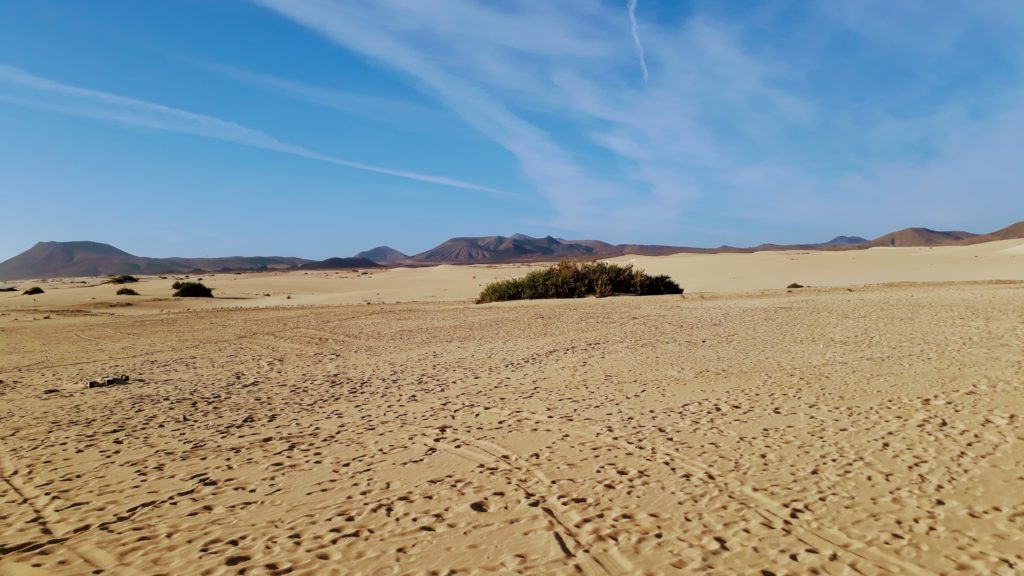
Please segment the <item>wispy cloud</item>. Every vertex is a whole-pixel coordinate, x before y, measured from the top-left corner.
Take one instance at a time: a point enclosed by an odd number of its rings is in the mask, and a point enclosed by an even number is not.
[[[617,39],[636,30],[636,1],[627,2],[628,21],[614,5],[582,1],[489,3],[466,0],[378,0],[370,3],[344,0],[257,0],[260,4],[339,45],[406,76],[414,88],[432,98],[511,153],[538,194],[548,201],[556,215],[547,224],[624,238],[659,230],[666,235],[700,226],[710,213],[735,242],[736,229],[753,220],[769,223],[757,229],[784,241],[775,231],[837,230],[851,220],[905,224],[923,214],[953,213],[966,196],[953,191],[972,189],[982,166],[996,173],[1015,175],[1020,171],[1002,154],[975,155],[955,142],[966,133],[983,149],[1004,141],[1000,125],[1016,123],[1022,62],[1019,22],[989,14],[989,4],[948,4],[944,10],[887,11],[879,0],[869,9],[853,11],[827,4],[795,14],[778,1],[750,10],[700,6],[679,19],[644,20],[643,48],[659,56],[656,81],[639,90],[629,81],[638,61]],[[928,20],[927,28],[941,34],[942,42],[906,42],[896,32],[919,18]],[[1011,198],[1019,178],[985,179],[990,194],[1024,210],[1024,201]],[[1003,14],[1013,2],[992,4]],[[929,185],[932,193],[904,187]],[[936,187],[940,174],[951,183]],[[838,42],[836,27],[846,27]]]
[[[10,90],[8,94],[0,93],[0,101],[22,106],[45,109],[81,117],[93,118],[130,126],[136,126],[203,137],[305,158],[348,168],[453,188],[485,193],[504,198],[512,198],[511,194],[497,189],[458,179],[379,166],[320,153],[305,147],[284,142],[264,132],[221,119],[101,91],[69,85],[35,75],[15,67],[0,64],[0,85],[6,85]]]
[[[638,0],[628,0],[627,4],[627,8],[630,24],[631,32],[634,43],[634,47],[637,53],[645,85],[649,83],[649,76],[648,69],[645,57],[644,47],[640,39],[638,24],[636,16],[636,11]]]
[[[593,53],[602,54],[597,32],[561,19],[553,20],[545,11],[524,13],[510,30],[505,14],[464,0],[449,4],[444,11],[428,3],[387,2],[353,5],[319,1],[259,0],[262,4],[338,43],[410,76],[424,92],[430,94],[472,126],[511,152],[519,161],[525,175],[559,214],[554,224],[575,229],[604,219],[601,203],[621,193],[615,184],[593,176],[545,131],[512,110],[501,94],[478,82],[481,77],[511,90],[523,89],[537,81],[532,73],[521,83],[512,81],[520,56],[543,61],[559,53],[571,58],[589,58]],[[533,27],[529,35],[538,41],[523,42],[524,36],[511,33],[518,26]],[[408,42],[412,30],[424,39],[418,43]],[[566,25],[565,34],[553,31],[552,26]]]
[[[382,96],[365,94],[321,86],[268,74],[260,73],[219,64],[201,63],[201,66],[224,76],[267,91],[279,93],[306,102],[350,115],[366,117],[378,122],[396,124],[407,126],[411,124],[441,123],[449,119],[441,110],[409,101]]]
[[[620,13],[587,2],[517,3],[512,7],[461,0],[381,0],[371,3],[323,0],[256,0],[263,5],[335,43],[408,76],[416,87],[514,155],[527,179],[556,213],[547,226],[625,238],[659,229],[666,235],[698,224],[681,220],[689,212],[720,210],[721,206],[695,206],[731,172],[743,166],[745,150],[775,138],[781,124],[806,122],[812,111],[802,99],[777,87],[792,73],[785,65],[761,61],[746,50],[727,28],[708,18],[695,18],[676,28],[651,28],[644,39],[660,53],[675,55],[663,62],[657,85],[638,91],[621,82],[625,73],[635,69],[636,58],[613,39],[630,30]],[[557,119],[554,131],[546,119]]]
[[[1024,101],[1024,36],[1016,0],[975,3],[943,2],[941,10],[926,2],[821,3],[795,9],[784,0],[768,0],[754,7],[731,3],[688,3],[684,11],[627,1],[601,2],[587,0],[490,2],[474,0],[253,0],[260,5],[357,56],[385,71],[388,91],[403,85],[408,91],[379,98],[346,92],[344,76],[320,85],[236,70],[226,72],[239,81],[348,114],[372,115],[390,130],[418,124],[432,111],[456,119],[509,152],[532,191],[548,205],[541,225],[623,239],[686,240],[674,233],[704,227],[727,231],[722,241],[741,241],[745,222],[768,222],[778,230],[836,230],[857,219],[884,227],[911,222],[937,226],[959,214],[981,214],[968,204],[978,197],[961,191],[985,187],[984,198],[1001,202],[1007,210],[1024,210],[1020,164],[1012,159],[1013,130],[1024,130],[1020,102]],[[10,90],[4,98],[84,116],[199,135],[360,169],[499,195],[493,188],[433,175],[416,174],[325,155],[232,122],[70,86],[36,84],[30,94]],[[750,226],[774,240],[813,240],[780,236],[761,226]],[[452,145],[445,130],[434,133],[439,147]],[[923,34],[906,36],[909,25]],[[638,63],[645,84],[636,81]],[[868,235],[872,230],[839,230]],[[919,213],[936,219],[919,222]]]

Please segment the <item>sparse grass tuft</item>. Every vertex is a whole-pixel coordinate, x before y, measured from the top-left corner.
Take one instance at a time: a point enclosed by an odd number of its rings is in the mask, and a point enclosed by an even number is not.
[[[211,298],[213,297],[212,290],[199,282],[176,282],[173,286],[176,290],[173,295],[176,297],[202,297]]]
[[[494,282],[484,287],[476,303],[484,303],[525,299],[578,298],[589,296],[604,297],[616,294],[651,295],[670,294],[683,294],[683,289],[667,275],[651,276],[640,270],[634,270],[631,265],[622,266],[600,262],[586,263],[563,261],[547,269],[529,272],[525,277]]]
[[[125,287],[123,287],[118,290],[116,294],[118,295],[135,296],[140,294],[133,289]]]

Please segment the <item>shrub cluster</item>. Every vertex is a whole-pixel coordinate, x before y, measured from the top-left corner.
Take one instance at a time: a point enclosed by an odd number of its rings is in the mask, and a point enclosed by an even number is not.
[[[122,287],[117,291],[117,295],[124,295],[131,296],[140,295],[134,289],[126,287]]]
[[[109,283],[116,284],[121,284],[132,283],[139,282],[137,278],[131,275],[124,274],[112,277],[109,281]]]
[[[683,294],[683,289],[667,275],[650,276],[641,270],[634,270],[631,265],[623,266],[601,262],[583,263],[563,261],[547,269],[529,272],[525,277],[494,282],[484,288],[477,299],[477,303],[484,303],[525,299],[578,298],[589,296],[604,297],[616,294],[651,295],[672,294]]]
[[[176,290],[172,296],[179,297],[202,297],[213,298],[212,289],[199,282],[176,282],[171,286]]]

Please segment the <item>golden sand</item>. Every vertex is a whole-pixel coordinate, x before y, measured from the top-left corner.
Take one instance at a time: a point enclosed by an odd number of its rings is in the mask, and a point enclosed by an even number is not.
[[[39,297],[0,293],[0,574],[433,574],[466,573],[597,574],[844,574],[1021,573],[1024,564],[1024,282],[1024,241],[956,248],[638,258],[651,273],[672,272],[687,289],[687,297],[614,298],[475,305],[467,302],[486,280],[522,274],[522,267],[453,267],[361,273],[269,273],[204,277],[220,298],[209,301],[167,299],[171,279],[147,278],[134,286],[143,296],[114,297],[115,286],[49,282]],[[82,380],[123,373],[132,376],[127,385],[85,390]],[[815,286],[786,292],[789,281]],[[917,279],[929,283],[869,285]]]

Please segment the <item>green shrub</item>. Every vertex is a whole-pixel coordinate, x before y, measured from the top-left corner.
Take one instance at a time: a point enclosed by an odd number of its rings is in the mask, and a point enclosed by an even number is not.
[[[181,288],[183,283],[180,281],[176,281],[172,284],[171,288],[175,290],[177,290]]]
[[[122,295],[131,296],[140,295],[135,290],[127,287],[122,287],[117,291],[117,295]]]
[[[46,293],[43,289],[37,286],[24,290],[23,295],[34,295]]]
[[[667,294],[680,294],[684,291],[669,277],[664,275],[652,276],[640,270],[634,270],[631,265],[623,266],[599,262],[581,264],[569,261],[563,261],[547,269],[529,272],[525,277],[494,282],[484,287],[476,302],[483,303],[524,299],[577,298],[589,296],[604,297],[616,294],[652,295]]]
[[[137,278],[133,276],[125,274],[112,277],[109,281],[109,283],[116,284],[121,284],[132,283],[139,282]]]
[[[199,282],[175,282],[176,292],[172,295],[176,297],[204,297],[211,298],[213,297],[212,290]]]

